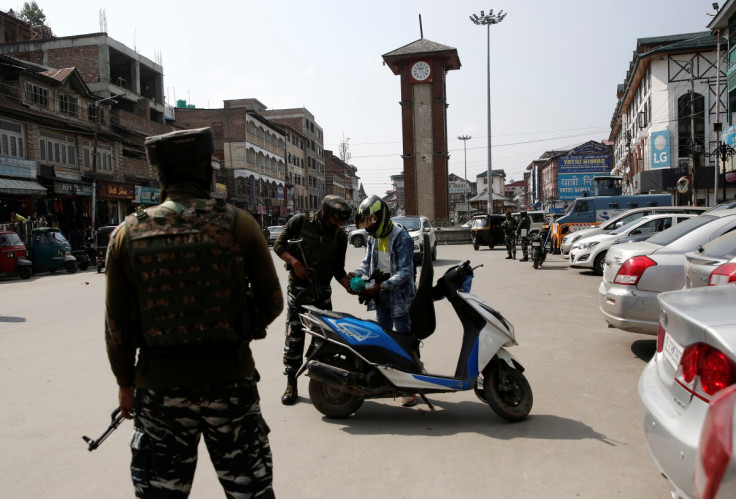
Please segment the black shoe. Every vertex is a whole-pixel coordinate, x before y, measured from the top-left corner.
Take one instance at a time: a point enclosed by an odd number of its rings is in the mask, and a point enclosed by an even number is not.
[[[505,258],[507,259],[515,259],[510,255]]]
[[[295,404],[298,398],[298,393],[296,377],[293,375],[288,375],[287,380],[287,386],[285,391],[281,399],[282,404],[287,405],[291,405]]]
[[[523,258],[518,261],[522,262],[526,262],[530,260],[527,258]]]

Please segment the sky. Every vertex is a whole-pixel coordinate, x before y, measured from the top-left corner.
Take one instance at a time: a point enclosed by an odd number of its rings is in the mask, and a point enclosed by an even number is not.
[[[182,99],[199,108],[222,108],[224,99],[257,98],[270,109],[306,107],[324,131],[324,148],[339,156],[341,142],[347,142],[351,160],[367,194],[384,195],[391,187],[390,176],[403,173],[399,77],[383,64],[382,55],[419,39],[421,18],[424,38],[457,49],[462,68],[446,75],[449,172],[474,181],[477,174],[487,171],[488,143],[487,27],[473,25],[468,16],[492,9],[508,14],[501,23],[490,27],[492,168],[505,170],[507,182],[522,180],[527,166],[546,151],[570,149],[588,141],[608,140],[618,85],[623,83],[638,38],[705,31],[714,11],[712,1],[696,0],[521,0],[486,3],[462,0],[377,0],[359,3],[348,0],[275,1],[103,0],[35,0],[46,16],[46,23],[58,37],[106,31],[109,36],[163,66],[166,101],[173,104]],[[23,9],[23,1],[3,2],[3,11]],[[460,135],[471,135],[465,154]],[[107,28],[101,29],[103,13]]]

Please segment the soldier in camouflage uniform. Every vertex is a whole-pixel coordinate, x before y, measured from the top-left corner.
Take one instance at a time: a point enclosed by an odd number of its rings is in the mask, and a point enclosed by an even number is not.
[[[521,216],[516,230],[516,234],[517,238],[520,237],[520,241],[522,248],[523,258],[518,261],[524,262],[529,261],[528,255],[529,237],[529,233],[531,225],[531,222],[526,211],[522,211],[520,214]]]
[[[106,338],[108,357],[119,388],[119,400],[122,416],[136,419],[131,445],[132,453],[131,471],[136,497],[188,497],[196,465],[198,441],[203,436],[219,480],[228,497],[272,497],[272,459],[267,434],[269,429],[261,416],[257,386],[258,375],[249,345],[252,339],[265,337],[266,328],[283,310],[283,297],[269,250],[258,225],[250,215],[223,202],[210,199],[212,138],[210,129],[178,131],[145,140],[150,164],[157,167],[164,203],[129,215],[112,235],[107,255]]]
[[[505,215],[505,219],[501,226],[504,232],[504,240],[508,255],[505,259],[515,259],[516,247],[515,249],[516,242],[515,238],[516,222],[512,216],[510,211],[507,211]]]
[[[347,235],[341,227],[342,223],[350,217],[352,209],[346,201],[337,196],[328,195],[323,200],[321,209],[312,217],[302,214],[296,215],[287,222],[274,244],[274,252],[284,261],[289,272],[289,284],[287,294],[287,326],[283,360],[285,367],[284,373],[287,377],[287,386],[282,397],[282,404],[292,406],[298,399],[296,373],[301,365],[304,352],[305,333],[298,314],[303,311],[302,306],[308,304],[327,310],[332,310],[330,281],[334,277],[349,294],[356,294],[350,289],[349,280],[344,268],[347,245]],[[288,240],[302,239],[301,248],[291,247]]]

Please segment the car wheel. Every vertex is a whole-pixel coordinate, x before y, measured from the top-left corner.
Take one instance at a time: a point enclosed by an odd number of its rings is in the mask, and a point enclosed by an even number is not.
[[[603,252],[597,256],[594,261],[593,266],[593,271],[598,275],[603,275],[603,268],[605,260],[606,252]]]
[[[32,270],[30,266],[21,266],[16,269],[20,278],[25,280],[30,278],[32,274]]]
[[[363,246],[365,242],[363,237],[359,235],[357,235],[352,239],[352,243],[354,247],[358,248]]]

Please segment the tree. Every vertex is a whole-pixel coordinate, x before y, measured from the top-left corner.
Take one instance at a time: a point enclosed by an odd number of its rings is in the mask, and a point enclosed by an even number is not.
[[[25,2],[21,11],[18,16],[19,19],[33,26],[38,25],[45,25],[46,20],[46,16],[37,4],[35,0],[30,2]]]

